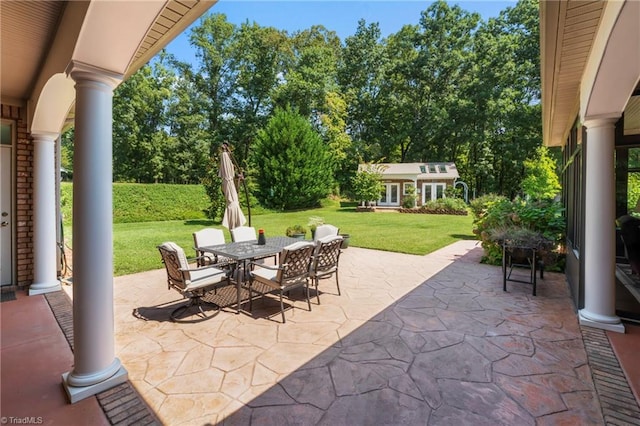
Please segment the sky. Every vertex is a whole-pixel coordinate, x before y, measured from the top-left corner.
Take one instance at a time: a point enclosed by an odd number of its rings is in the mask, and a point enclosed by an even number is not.
[[[207,13],[222,13],[226,15],[229,22],[239,25],[246,21],[255,22],[262,26],[270,26],[286,31],[290,34],[298,30],[303,30],[318,24],[336,32],[342,41],[347,37],[354,34],[359,20],[364,18],[367,23],[379,22],[382,38],[399,31],[403,25],[418,23],[422,12],[433,2],[429,0],[399,0],[393,1],[371,0],[366,1],[352,0],[280,0],[276,1],[234,0],[219,0]],[[516,0],[468,0],[466,1],[448,1],[470,12],[478,12],[485,21],[491,17],[497,17],[500,11],[516,5]],[[175,55],[181,61],[195,63],[195,53],[189,42],[189,28],[167,46],[167,51]],[[199,25],[199,19],[194,25]]]

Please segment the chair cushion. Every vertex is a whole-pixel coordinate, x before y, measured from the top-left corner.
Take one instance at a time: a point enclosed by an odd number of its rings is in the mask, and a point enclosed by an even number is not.
[[[282,250],[287,250],[291,251],[294,250],[308,246],[313,246],[314,244],[313,242],[307,241],[300,241],[291,244],[283,248],[285,249]]]
[[[216,284],[226,279],[226,272],[220,269],[216,268],[202,268],[204,269],[191,270],[190,273],[191,280],[187,284],[186,289],[187,291],[209,286]]]
[[[180,268],[183,269],[188,269],[189,267],[188,261],[186,255],[184,251],[180,246],[173,242],[166,242],[161,245],[168,251],[172,251],[175,252],[178,259]]]
[[[255,279],[259,279],[261,281],[269,280],[271,281],[275,281],[277,276],[278,270],[263,268],[257,268],[251,272]]]

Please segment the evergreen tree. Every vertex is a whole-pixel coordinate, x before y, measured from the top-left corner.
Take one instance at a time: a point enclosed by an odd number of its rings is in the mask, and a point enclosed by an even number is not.
[[[314,131],[310,123],[295,110],[277,108],[264,129],[260,130],[255,142],[253,155],[254,175],[258,189],[256,196],[263,206],[280,210],[288,210],[315,207],[330,193],[333,181],[333,163],[327,148],[320,135]]]

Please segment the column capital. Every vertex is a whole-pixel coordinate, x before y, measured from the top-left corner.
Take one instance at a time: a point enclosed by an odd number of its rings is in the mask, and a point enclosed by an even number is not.
[[[589,117],[584,119],[583,125],[588,129],[602,127],[613,127],[622,116],[619,114],[616,113],[608,115],[601,115]]]
[[[60,133],[52,132],[42,132],[36,131],[31,133],[31,136],[34,141],[39,142],[55,142],[55,141],[60,135]]]
[[[118,86],[123,79],[124,75],[81,62],[72,60],[65,71],[76,83],[83,80],[88,81],[92,81],[108,85],[112,89]]]

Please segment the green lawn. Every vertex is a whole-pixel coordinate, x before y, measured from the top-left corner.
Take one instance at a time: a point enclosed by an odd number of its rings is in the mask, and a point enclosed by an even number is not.
[[[295,212],[266,214],[252,217],[252,226],[264,229],[267,236],[284,235],[286,228],[291,225],[300,224],[306,226],[311,216],[321,216],[326,223],[330,223],[340,228],[340,233],[350,233],[350,246],[367,248],[422,255],[429,253],[461,239],[476,239],[472,232],[472,216],[427,215],[421,214],[402,214],[395,212],[358,213],[352,208],[327,207],[325,208]],[[173,241],[182,246],[190,257],[194,255],[192,233],[204,227],[211,226],[225,230],[226,239],[230,242],[230,236],[226,228],[207,220],[188,220],[138,223],[114,223],[114,240],[115,276],[124,275],[148,270],[161,268],[162,264],[156,246],[165,241]],[[70,243],[70,233],[65,228],[65,235]],[[306,238],[310,238],[309,231]]]

